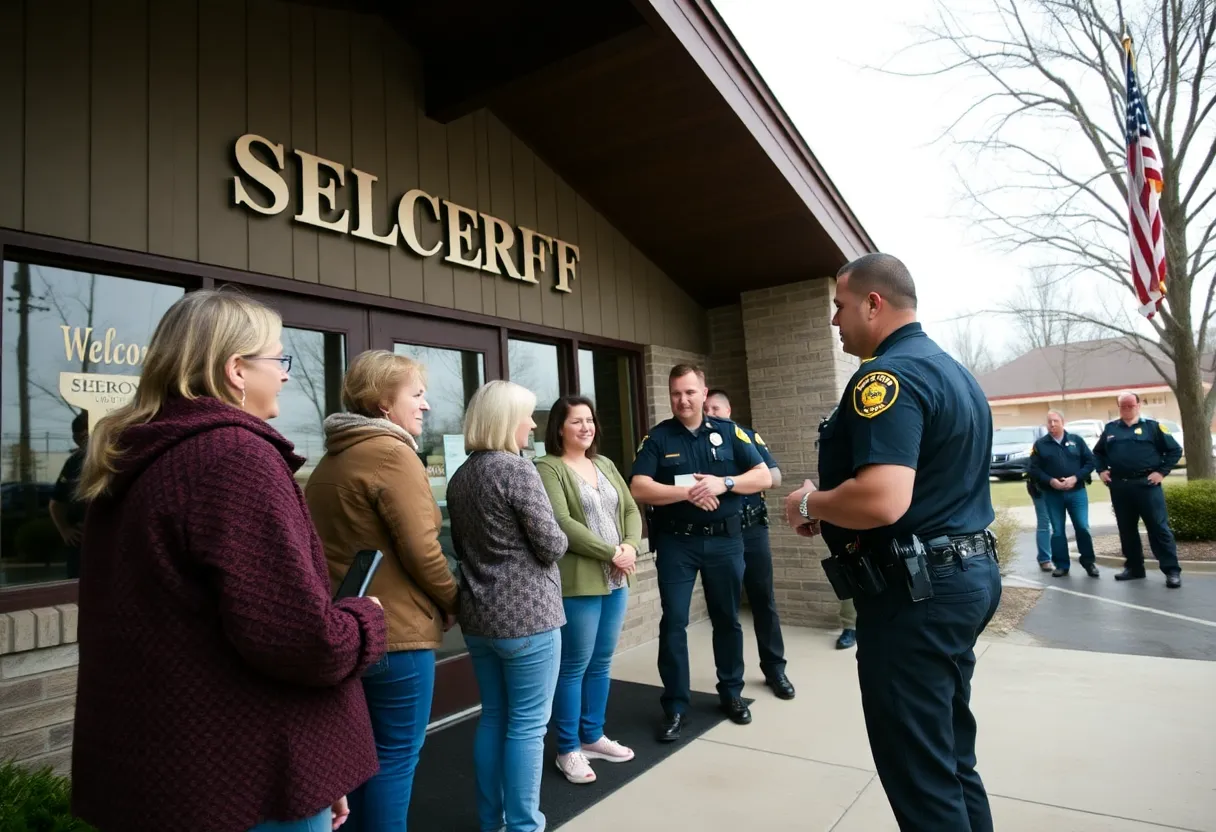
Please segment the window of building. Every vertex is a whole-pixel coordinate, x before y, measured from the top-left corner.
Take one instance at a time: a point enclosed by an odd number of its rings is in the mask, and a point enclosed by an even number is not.
[[[0,590],[77,578],[79,570],[77,532],[85,508],[71,494],[91,424],[129,400],[137,386],[148,343],[163,314],[185,291],[183,287],[20,262],[3,262],[3,356],[0,398],[0,465],[2,469],[0,520]]]
[[[626,474],[631,466],[640,440],[635,416],[636,386],[633,369],[633,359],[629,354],[599,349],[580,349],[578,357],[580,394],[589,398],[595,403],[597,417],[600,424],[600,453],[612,460],[619,470]]]
[[[522,449],[524,457],[533,458],[547,454],[544,442],[550,412],[555,402],[564,392],[561,353],[557,345],[552,344],[510,339],[508,343],[508,371],[510,380],[527,388],[537,396],[537,403],[533,416],[536,426],[526,447]]]
[[[280,415],[271,424],[295,446],[295,452],[305,458],[306,462],[296,474],[297,481],[304,485],[325,452],[324,421],[327,416],[342,411],[341,390],[347,361],[345,336],[341,333],[284,326],[282,337],[284,354],[292,356],[290,382],[284,385],[280,393]]]

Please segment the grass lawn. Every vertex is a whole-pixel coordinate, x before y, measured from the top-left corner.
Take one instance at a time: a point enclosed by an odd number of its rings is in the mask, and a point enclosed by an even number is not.
[[[994,481],[990,483],[992,500],[994,507],[1031,506],[1031,501],[1024,481]],[[1093,482],[1087,488],[1089,502],[1109,502],[1109,490],[1095,475]],[[1166,486],[1186,481],[1186,470],[1174,470],[1165,481]]]

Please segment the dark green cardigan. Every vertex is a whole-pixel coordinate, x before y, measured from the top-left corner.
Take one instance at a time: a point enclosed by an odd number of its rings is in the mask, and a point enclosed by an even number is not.
[[[616,549],[598,537],[588,527],[580,496],[577,473],[555,455],[547,455],[535,461],[559,525],[568,538],[568,551],[558,562],[562,583],[562,597],[608,595],[608,586],[602,564],[612,560]],[[623,543],[628,543],[640,552],[642,525],[641,514],[624,480],[611,461],[602,455],[592,460],[618,494],[617,527]],[[631,588],[634,584],[634,576],[630,575],[627,582]]]

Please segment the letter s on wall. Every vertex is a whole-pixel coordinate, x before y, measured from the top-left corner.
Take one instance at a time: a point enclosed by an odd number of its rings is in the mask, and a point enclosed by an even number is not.
[[[245,134],[236,141],[235,156],[238,165],[245,174],[268,190],[274,198],[270,206],[264,207],[254,200],[244,185],[239,175],[233,178],[234,188],[234,200],[236,205],[246,205],[256,212],[267,215],[275,215],[286,209],[289,203],[289,190],[286,180],[277,172],[254,155],[251,148],[254,143],[261,144],[270,150],[279,170],[283,170],[285,163],[283,144],[275,144],[263,137],[253,134]]]

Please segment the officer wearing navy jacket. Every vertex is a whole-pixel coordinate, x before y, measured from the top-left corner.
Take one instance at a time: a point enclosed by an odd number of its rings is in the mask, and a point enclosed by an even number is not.
[[[772,554],[770,541],[768,508],[763,493],[743,495],[742,507],[744,550],[744,565],[743,586],[751,608],[761,668],[767,684],[778,698],[788,700],[795,698],[796,692],[786,673],[783,637],[775,599]],[[754,445],[768,468],[773,480],[773,489],[781,485],[781,470],[763,438],[750,427],[738,425]],[[708,415],[724,419],[732,419],[732,408],[727,391],[715,389],[709,391],[705,409]]]
[[[1133,392],[1125,392],[1116,397],[1121,418],[1107,424],[1093,450],[1101,478],[1109,487],[1126,567],[1115,579],[1121,581],[1146,578],[1142,545],[1138,529],[1139,521],[1143,519],[1153,554],[1166,578],[1166,587],[1173,588],[1181,587],[1181,570],[1177,555],[1175,540],[1169,525],[1161,483],[1182,456],[1182,449],[1161,423],[1141,417],[1139,395]]]
[[[692,365],[676,365],[669,374],[669,396],[674,417],[656,425],[642,441],[631,472],[631,495],[640,503],[651,507],[649,514],[650,541],[655,550],[661,609],[658,666],[664,689],[661,700],[665,716],[656,738],[665,743],[679,739],[690,700],[690,675],[686,632],[695,579],[700,572],[713,632],[713,648],[718,678],[717,688],[723,712],[737,725],[751,722],[751,713],[743,699],[743,638],[738,616],[744,567],[741,508],[743,495],[758,493],[772,486],[772,477],[751,439],[733,422],[704,415],[707,387],[703,369]]]
[[[1046,504],[1052,530],[1051,545],[1054,566],[1053,577],[1068,576],[1071,562],[1065,528],[1065,512],[1072,521],[1082,567],[1090,577],[1099,577],[1088,521],[1088,501],[1086,485],[1095,467],[1094,456],[1082,438],[1065,431],[1063,415],[1054,410],[1048,412],[1047,421],[1048,433],[1036,440],[1032,447],[1028,476],[1039,487]]]
[[[821,427],[819,443],[819,490],[809,481],[787,498],[786,517],[802,537],[821,532],[832,556],[824,562],[825,573],[840,598],[854,597],[857,614],[857,660],[863,710],[877,772],[901,830],[992,832],[993,823],[987,795],[976,767],[976,721],[969,707],[975,643],[997,608],[1002,593],[993,535],[987,530],[994,517],[987,474],[993,426],[986,398],[971,374],[928,337],[916,321],[916,288],[904,264],[888,254],[867,254],[839,271],[832,324],[839,327],[844,351],[862,358],[833,416]]]

